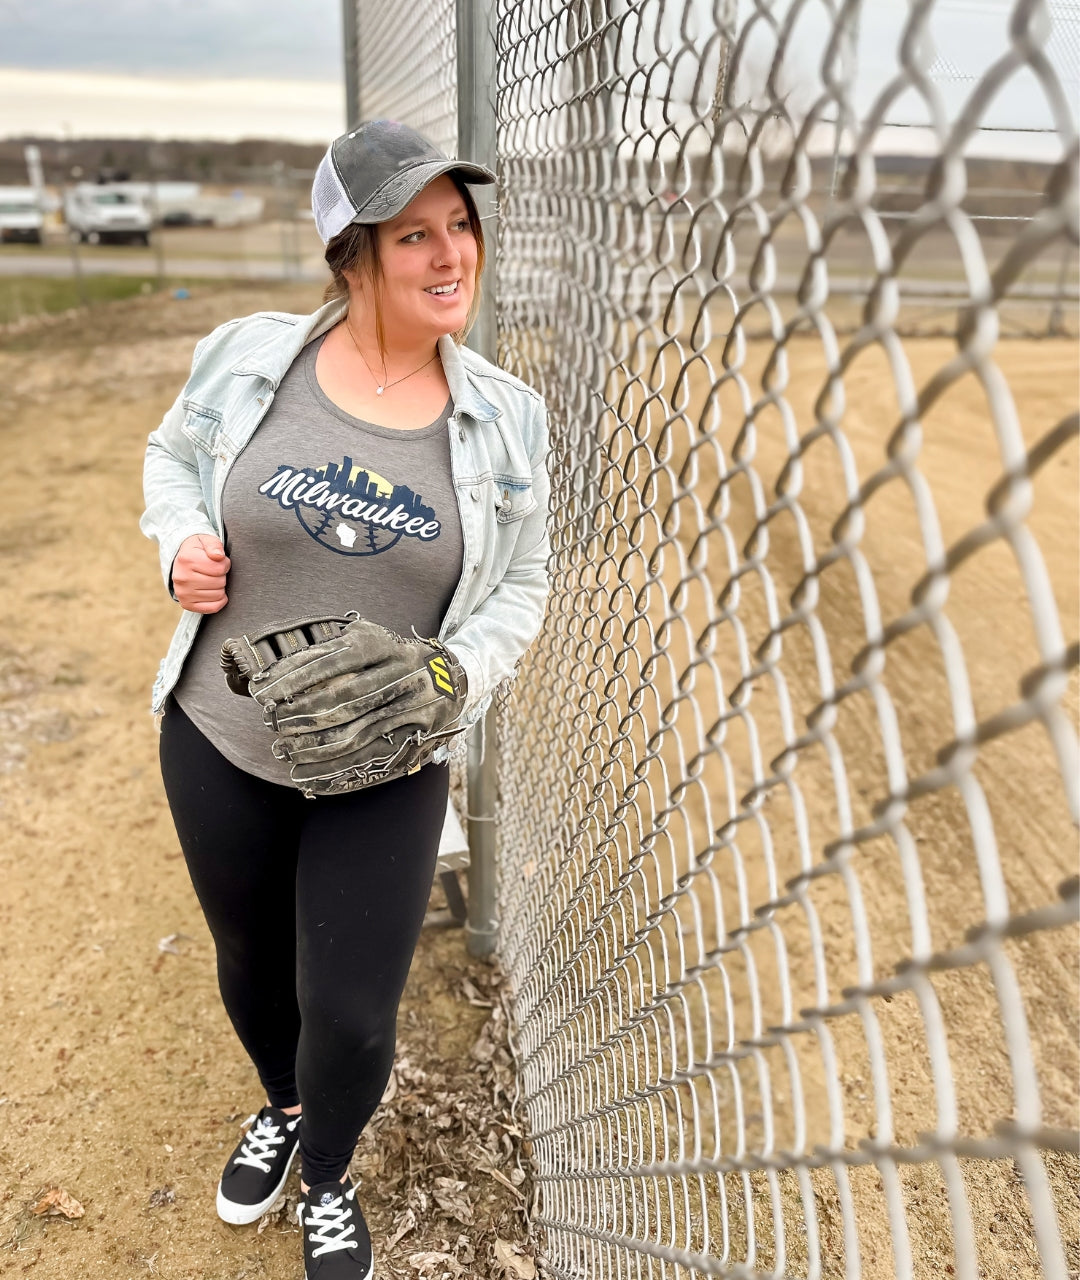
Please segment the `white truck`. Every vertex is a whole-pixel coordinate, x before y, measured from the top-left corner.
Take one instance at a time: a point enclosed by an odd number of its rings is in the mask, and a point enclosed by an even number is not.
[[[30,186],[0,186],[0,242],[17,242],[41,244],[43,239],[44,214],[37,190]]]
[[[89,244],[122,243],[149,244],[151,217],[144,203],[122,183],[79,183],[65,192],[63,208],[64,218],[72,238]]]

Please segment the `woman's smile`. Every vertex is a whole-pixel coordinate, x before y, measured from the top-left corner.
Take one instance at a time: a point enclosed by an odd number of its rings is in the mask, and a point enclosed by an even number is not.
[[[388,342],[398,345],[412,345],[420,341],[429,341],[465,326],[474,295],[477,264],[477,245],[461,195],[450,178],[443,175],[423,190],[396,218],[379,225],[379,255],[382,273],[378,304]],[[415,289],[433,301],[431,307],[418,308]],[[366,293],[357,309],[358,317],[371,313]]]

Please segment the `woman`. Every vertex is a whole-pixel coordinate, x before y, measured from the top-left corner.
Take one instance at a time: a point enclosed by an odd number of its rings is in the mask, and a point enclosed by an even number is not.
[[[227,322],[197,344],[189,381],[147,444],[141,529],[159,542],[164,582],[184,610],[152,693],[166,793],[193,883],[213,936],[223,1002],[268,1096],[227,1163],[217,1193],[218,1212],[228,1223],[254,1222],[278,1197],[297,1149],[301,1155],[301,1221],[307,1280],[362,1280],[373,1273],[370,1241],[347,1171],[357,1138],[382,1096],[393,1061],[396,1013],[428,898],[449,789],[445,746],[418,772],[372,787],[308,800],[297,790],[254,701],[229,692],[218,663],[223,640],[282,620],[351,610],[399,634],[439,637],[468,679],[461,722],[476,723],[539,630],[547,592],[547,440],[544,402],[524,384],[459,345],[475,313],[484,255],[483,231],[467,184],[495,180],[480,166],[452,161],[407,126],[375,120],[334,141],[315,175],[312,208],[333,277],[325,305],[309,317],[267,312]]]

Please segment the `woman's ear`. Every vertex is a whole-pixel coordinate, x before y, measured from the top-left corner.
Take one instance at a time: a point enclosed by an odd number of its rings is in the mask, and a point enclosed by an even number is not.
[[[347,285],[350,297],[353,301],[366,307],[375,305],[377,294],[377,289],[374,285],[367,271],[350,268],[342,268],[341,273]]]

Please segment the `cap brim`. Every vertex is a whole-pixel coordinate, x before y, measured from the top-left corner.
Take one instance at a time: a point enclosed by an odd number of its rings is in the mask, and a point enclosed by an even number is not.
[[[469,185],[493,184],[497,176],[484,166],[458,160],[430,161],[413,167],[399,174],[395,174],[377,189],[351,220],[352,223],[375,224],[387,221],[397,216],[428,185],[437,178],[446,174],[458,174]]]

